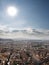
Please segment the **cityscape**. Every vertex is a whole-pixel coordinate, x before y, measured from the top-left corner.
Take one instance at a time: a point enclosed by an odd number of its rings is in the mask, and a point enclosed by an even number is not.
[[[0,0],[0,65],[49,65],[49,0]]]
[[[47,41],[44,40],[43,41],[41,40],[21,40],[7,39],[0,39],[0,65],[49,65],[49,40],[45,40]]]

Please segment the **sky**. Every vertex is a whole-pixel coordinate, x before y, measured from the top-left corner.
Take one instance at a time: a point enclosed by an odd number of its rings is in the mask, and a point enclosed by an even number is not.
[[[49,39],[49,0],[0,0],[0,37],[9,38],[13,38],[11,37],[15,38],[19,38],[32,39]],[[18,13],[17,16],[12,17],[7,14],[7,8],[11,6],[13,6],[17,8],[18,9]]]

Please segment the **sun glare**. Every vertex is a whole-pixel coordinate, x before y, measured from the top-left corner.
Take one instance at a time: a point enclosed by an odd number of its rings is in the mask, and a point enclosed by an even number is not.
[[[17,16],[18,10],[16,7],[11,6],[7,8],[7,12],[9,16]]]

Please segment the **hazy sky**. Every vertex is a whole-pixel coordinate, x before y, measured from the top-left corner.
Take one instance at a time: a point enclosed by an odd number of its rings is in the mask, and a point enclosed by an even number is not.
[[[6,28],[7,30],[8,26],[10,29],[10,27],[18,29],[28,28],[37,29],[45,29],[43,30],[48,29],[49,29],[49,0],[0,0],[0,29],[2,29]],[[8,16],[6,10],[8,9],[6,8],[10,6],[13,6],[17,8],[18,9],[18,13],[17,16],[14,17]],[[3,27],[2,28],[2,26],[3,26]]]
[[[0,24],[9,25],[10,26],[14,26],[19,28],[20,26],[20,28],[23,27],[27,27],[38,28],[42,28],[43,29],[44,28],[49,29],[49,0],[0,0]],[[9,6],[13,6],[17,8],[18,10],[19,11],[17,16],[12,18],[13,17],[6,16],[6,8]]]

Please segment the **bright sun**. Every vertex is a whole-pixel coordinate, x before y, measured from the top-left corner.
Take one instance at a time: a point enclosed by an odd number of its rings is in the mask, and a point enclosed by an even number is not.
[[[7,8],[7,12],[9,16],[17,16],[18,10],[16,7],[11,6]]]

